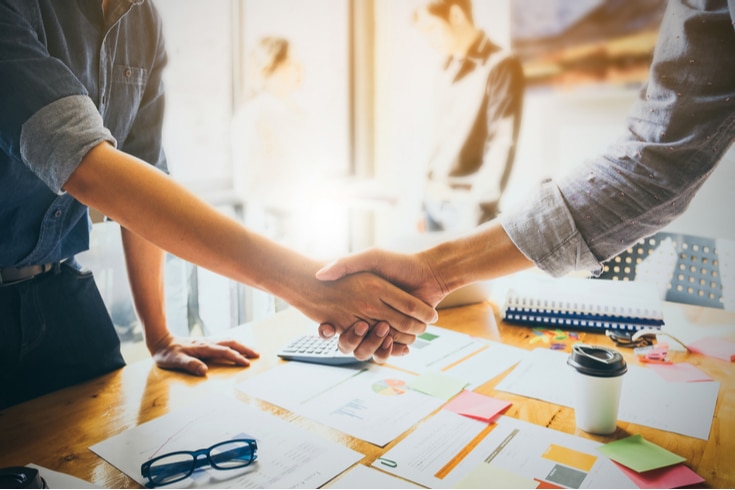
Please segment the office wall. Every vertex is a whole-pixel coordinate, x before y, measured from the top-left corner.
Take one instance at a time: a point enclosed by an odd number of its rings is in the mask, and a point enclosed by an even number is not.
[[[156,0],[155,4],[161,14],[169,61],[164,76],[167,103],[164,124],[164,143],[172,176],[194,190],[201,193],[230,188],[232,179],[228,130],[232,112],[233,88],[233,22],[234,0],[212,0],[205,2],[174,0]]]

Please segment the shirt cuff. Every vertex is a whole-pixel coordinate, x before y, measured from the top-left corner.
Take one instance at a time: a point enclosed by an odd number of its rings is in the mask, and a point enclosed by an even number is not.
[[[536,194],[515,208],[498,216],[500,223],[518,249],[539,268],[555,277],[559,277],[576,270],[587,270],[596,276],[602,272],[602,265],[590,250],[577,228],[558,187],[552,181],[548,180],[542,183]]]
[[[85,155],[93,148],[103,142],[108,142],[116,146],[116,141],[109,130],[104,127],[102,118],[91,99],[83,95],[75,95],[65,97],[45,106],[39,110],[23,124],[20,137],[20,152],[24,162],[55,194],[64,194],[62,187],[78,166]]]

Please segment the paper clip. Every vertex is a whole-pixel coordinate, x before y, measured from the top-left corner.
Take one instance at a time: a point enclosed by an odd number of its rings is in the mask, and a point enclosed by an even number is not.
[[[386,458],[379,457],[378,460],[382,465],[392,468],[396,468],[398,464],[394,461]]]

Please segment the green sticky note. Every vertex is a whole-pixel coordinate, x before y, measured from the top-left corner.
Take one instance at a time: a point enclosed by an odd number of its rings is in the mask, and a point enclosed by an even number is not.
[[[665,467],[679,463],[684,462],[684,458],[661,447],[646,440],[640,435],[635,435],[627,438],[612,442],[598,448],[599,452],[611,459],[639,473],[651,470]]]
[[[427,372],[410,381],[408,384],[410,388],[441,399],[445,400],[449,399],[464,389],[469,382],[438,373]]]

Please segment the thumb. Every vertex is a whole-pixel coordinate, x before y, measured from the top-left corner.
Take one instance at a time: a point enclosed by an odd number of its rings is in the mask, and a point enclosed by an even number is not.
[[[320,336],[324,339],[328,339],[334,336],[337,332],[336,328],[330,324],[326,323],[322,323],[318,328],[318,332]]]
[[[326,265],[316,273],[316,278],[323,281],[336,280],[353,273],[362,272],[374,272],[374,265],[370,258],[362,253],[355,254],[335,260]]]
[[[328,281],[335,280],[339,279],[347,274],[346,268],[341,264],[339,258],[329,263],[322,268],[316,272],[315,277],[320,280],[324,281]]]

